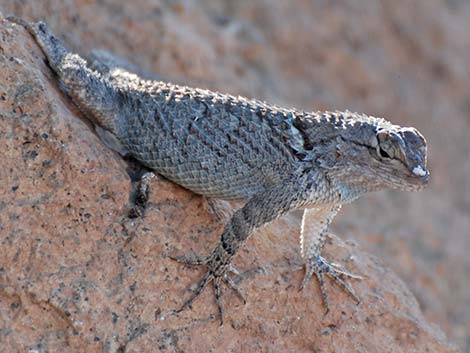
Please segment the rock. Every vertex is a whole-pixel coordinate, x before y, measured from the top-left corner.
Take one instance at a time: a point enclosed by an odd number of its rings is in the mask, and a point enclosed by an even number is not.
[[[0,19],[0,144],[3,148],[0,176],[0,345],[5,352],[27,351],[32,352],[81,351],[131,352],[156,351],[227,352],[456,352],[438,327],[426,322],[415,298],[400,279],[375,258],[333,236],[325,255],[365,278],[352,284],[362,301],[359,305],[337,287],[329,286],[331,311],[325,316],[317,285],[314,281],[302,293],[298,289],[302,276],[298,250],[298,218],[294,215],[287,216],[256,232],[236,258],[235,264],[242,272],[240,286],[249,300],[244,306],[228,289],[223,299],[226,312],[225,326],[219,327],[213,293],[209,288],[193,305],[193,309],[178,313],[174,312],[190,294],[189,287],[202,276],[202,271],[175,263],[167,255],[178,252],[207,254],[213,247],[223,226],[216,216],[207,213],[204,199],[162,179],[152,180],[150,198],[145,217],[132,219],[128,217],[133,184],[130,177],[135,173],[135,167],[107,148],[100,142],[83,116],[61,92],[40,51],[30,36],[20,27]]]

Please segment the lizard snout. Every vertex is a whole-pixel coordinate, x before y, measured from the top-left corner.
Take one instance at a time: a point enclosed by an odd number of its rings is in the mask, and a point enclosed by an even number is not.
[[[411,168],[410,172],[412,173],[415,178],[414,179],[418,181],[422,186],[426,186],[429,182],[430,173],[428,169],[423,165],[418,164]]]

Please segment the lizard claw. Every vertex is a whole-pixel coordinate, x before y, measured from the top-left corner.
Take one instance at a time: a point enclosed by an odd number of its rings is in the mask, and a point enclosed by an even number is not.
[[[224,282],[234,291],[243,303],[244,304],[246,304],[246,299],[244,295],[238,287],[232,278],[227,275],[226,274],[223,278]]]
[[[218,256],[217,248],[211,256],[203,258],[179,256],[168,256],[173,260],[185,264],[193,266],[202,265],[208,267],[207,271],[203,277],[198,283],[196,288],[191,295],[176,312],[180,312],[191,306],[191,305],[203,291],[211,281],[213,283],[216,302],[220,319],[220,324],[223,325],[223,308],[221,298],[222,300],[222,282],[224,283],[233,290],[244,304],[247,302],[243,294],[238,287],[233,279],[229,276],[227,272],[231,272],[238,275],[239,271],[229,263],[227,264],[223,257]]]
[[[360,300],[355,293],[352,287],[344,278],[344,277],[356,279],[362,279],[362,277],[348,272],[337,265],[328,263],[322,256],[316,256],[316,257],[309,259],[306,264],[306,272],[299,290],[303,290],[313,274],[317,277],[320,287],[323,302],[326,308],[325,315],[329,312],[329,304],[328,293],[324,277],[326,275],[333,279],[340,286],[359,304]]]
[[[210,272],[208,271],[200,281],[198,282],[197,287],[190,297],[176,312],[180,312],[189,307],[194,301],[202,292],[209,283],[214,279],[214,275]]]

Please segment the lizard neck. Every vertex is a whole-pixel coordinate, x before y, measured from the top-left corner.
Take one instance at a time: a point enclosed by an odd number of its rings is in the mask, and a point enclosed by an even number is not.
[[[331,184],[338,194],[342,204],[352,202],[360,197],[365,194],[383,189],[383,185],[379,183],[374,183],[373,181],[359,178],[355,179],[350,179],[344,180],[330,175]]]
[[[350,203],[358,198],[364,194],[368,192],[367,191],[366,189],[360,185],[350,185],[341,183],[335,187],[337,188],[341,200],[341,204]]]

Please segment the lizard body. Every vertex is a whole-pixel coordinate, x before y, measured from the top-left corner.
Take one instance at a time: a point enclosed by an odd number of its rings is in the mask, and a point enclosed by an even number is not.
[[[344,277],[359,278],[330,264],[320,256],[327,228],[342,205],[368,192],[390,188],[412,191],[420,190],[428,183],[429,173],[426,167],[426,141],[416,129],[394,125],[386,120],[352,112],[307,112],[279,107],[260,101],[162,82],[142,79],[136,75],[100,62],[88,63],[79,56],[68,51],[43,23],[29,23],[13,18],[14,22],[21,24],[32,34],[46,56],[50,67],[57,74],[64,90],[78,106],[109,139],[114,141],[121,152],[129,154],[149,168],[178,184],[200,195],[230,200],[244,200],[244,206],[236,212],[225,226],[218,245],[209,256],[200,259],[176,258],[180,262],[207,266],[207,271],[191,298],[181,308],[189,306],[208,284],[213,281],[219,312],[222,320],[222,308],[220,300],[221,283],[225,282],[241,295],[233,280],[227,274],[233,257],[255,229],[294,209],[304,209],[301,236],[301,254],[305,262],[306,270],[302,288],[314,273],[320,282],[324,302],[328,306],[328,298],[324,281],[325,274],[331,277],[354,297],[354,292]]]

